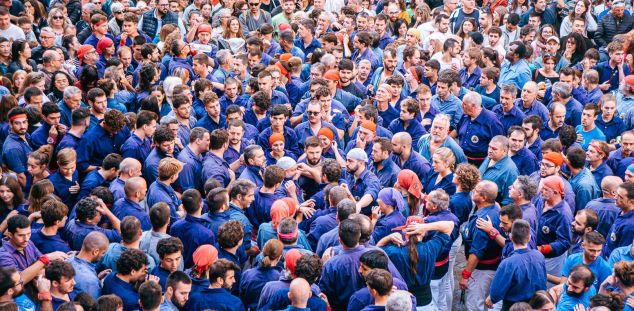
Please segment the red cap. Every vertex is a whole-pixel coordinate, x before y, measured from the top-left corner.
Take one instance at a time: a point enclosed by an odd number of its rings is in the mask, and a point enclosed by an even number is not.
[[[211,27],[209,24],[200,24],[198,27],[197,32],[199,33],[208,32],[206,33],[211,33],[212,28]]]
[[[84,55],[93,50],[94,50],[94,47],[92,45],[88,45],[84,44],[79,47],[76,53],[77,53],[77,57],[80,62],[80,64],[83,63],[83,59]]]
[[[287,23],[280,23],[278,26],[278,28],[280,32],[288,29],[291,29],[291,25]]]
[[[269,138],[269,142],[271,146],[276,142],[279,141],[284,142],[285,140],[283,134],[277,133],[273,133]]]
[[[334,138],[334,134],[332,130],[330,128],[326,127],[322,127],[318,132],[318,135],[316,136],[322,136],[322,135],[327,137],[328,139],[332,141]]]
[[[397,182],[400,187],[407,190],[411,194],[418,198],[421,198],[423,186],[418,177],[414,172],[408,169],[400,171],[397,176]]]
[[[547,187],[560,193],[563,198],[564,195],[564,184],[561,178],[562,177],[560,177],[556,175],[552,175],[543,179],[542,184],[543,182],[543,186]]]
[[[340,79],[339,71],[334,69],[330,69],[332,70],[328,70],[323,76],[324,79],[332,81],[339,81]]]
[[[207,271],[209,267],[217,261],[218,257],[218,251],[214,246],[207,244],[198,247],[193,254],[193,261],[194,265],[193,269],[195,269],[200,275],[205,271]]]
[[[412,224],[422,224],[425,222],[423,217],[421,216],[409,216],[406,221],[405,225],[393,228],[392,231],[399,231],[403,230]]]
[[[302,252],[295,248],[288,251],[284,256],[285,263],[286,267],[291,273],[294,277],[295,275],[295,268],[297,260],[302,257]]]
[[[289,216],[289,207],[283,200],[279,199],[272,204],[270,211],[270,215],[272,220],[271,222],[274,229],[277,230],[277,227],[281,220]]]
[[[281,55],[280,54],[279,60],[280,58],[280,61],[288,62],[293,56],[293,55],[289,53],[285,53]]]
[[[109,38],[107,37],[105,37],[98,41],[96,50],[99,55],[102,55],[104,50],[109,47],[113,45],[113,41]]]
[[[626,84],[627,84],[632,88],[634,88],[634,75],[630,75],[626,76],[624,80]]]

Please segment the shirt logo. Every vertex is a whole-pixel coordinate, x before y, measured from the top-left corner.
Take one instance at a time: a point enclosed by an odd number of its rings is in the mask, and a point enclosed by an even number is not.
[[[616,240],[616,235],[613,231],[610,236],[610,240],[613,242],[617,241]]]
[[[549,234],[550,232],[550,230],[548,226],[543,226],[542,231],[544,234]]]
[[[479,138],[475,135],[474,134],[471,138],[472,143],[477,143],[479,142]]]
[[[465,228],[465,236],[468,237],[469,235],[469,229],[467,228]]]

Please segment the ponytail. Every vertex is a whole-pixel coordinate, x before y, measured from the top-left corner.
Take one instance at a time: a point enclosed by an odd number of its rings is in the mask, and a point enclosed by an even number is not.
[[[408,250],[410,266],[411,272],[414,278],[417,274],[417,267],[419,256],[417,248],[418,241],[418,237],[415,235],[411,235],[410,238],[408,245]]]
[[[263,258],[261,264],[263,268],[268,268],[272,266],[273,261],[278,260],[282,256],[283,252],[283,246],[282,242],[276,239],[270,239],[264,246],[262,252]]]

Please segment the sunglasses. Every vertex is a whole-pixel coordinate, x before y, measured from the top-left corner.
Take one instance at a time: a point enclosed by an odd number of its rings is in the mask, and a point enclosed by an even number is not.
[[[249,6],[259,6],[260,5],[259,1],[258,3],[248,3]]]
[[[123,13],[123,11],[114,11],[113,14],[119,14]]]
[[[310,111],[305,112],[307,113],[307,115],[317,116],[321,113],[320,112]]]
[[[53,19],[56,20],[62,20],[65,18],[62,16],[53,16]]]

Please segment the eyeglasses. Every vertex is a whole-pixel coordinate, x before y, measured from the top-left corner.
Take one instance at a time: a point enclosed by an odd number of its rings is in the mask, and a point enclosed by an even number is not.
[[[53,16],[53,18],[51,19],[58,20],[62,20],[65,18],[62,16]]]
[[[123,11],[113,11],[113,14],[119,14],[123,13]]]
[[[317,116],[321,113],[320,112],[312,111],[307,111],[307,113],[306,111],[307,115]]]
[[[556,167],[555,165],[549,164],[543,162],[539,165],[542,167],[549,168],[551,169]]]
[[[259,1],[258,3],[248,3],[249,6],[259,6],[260,5]]]
[[[54,36],[41,36],[41,39],[53,39],[56,37]]]

